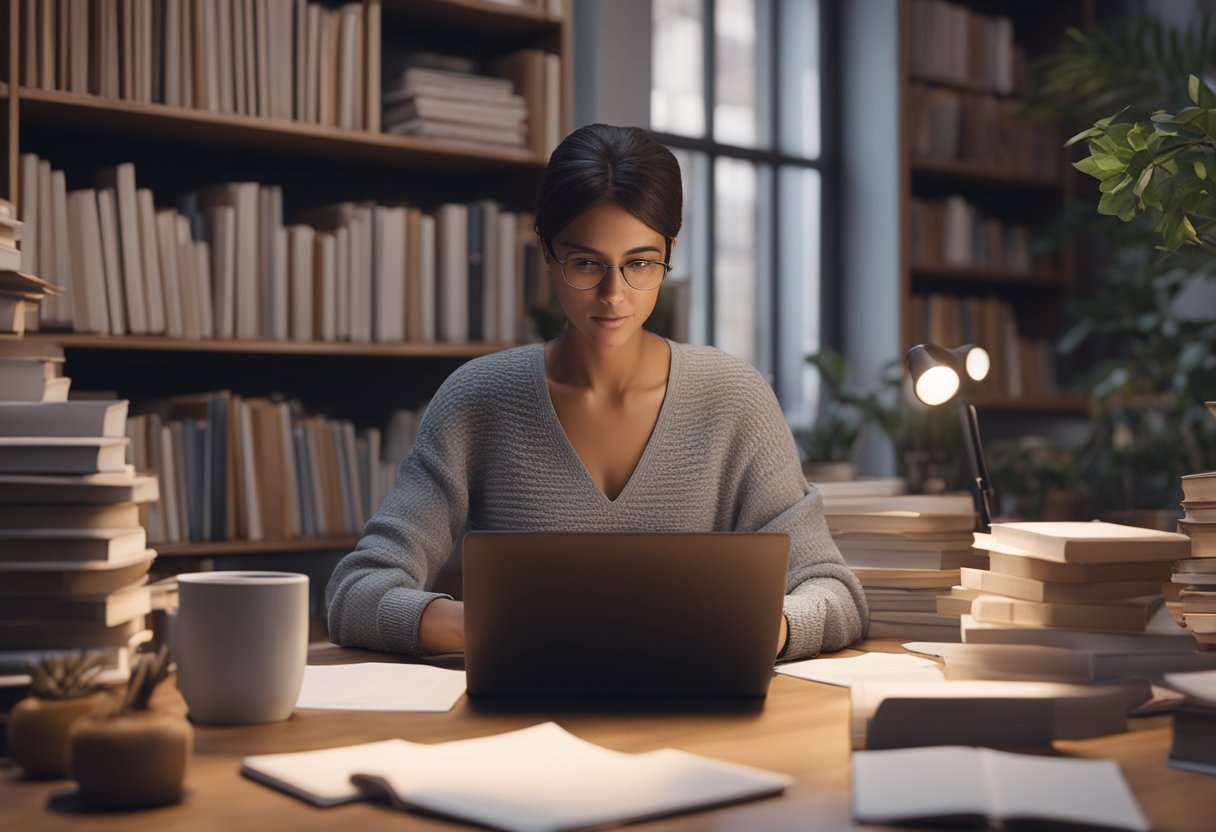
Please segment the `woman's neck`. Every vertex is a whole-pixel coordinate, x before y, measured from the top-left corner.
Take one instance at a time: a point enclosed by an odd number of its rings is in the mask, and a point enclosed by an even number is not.
[[[666,361],[659,360],[661,339],[641,329],[627,342],[618,346],[604,347],[579,336],[575,330],[567,326],[549,345],[546,351],[546,368],[549,379],[555,383],[584,388],[594,394],[623,394],[633,389],[650,387],[666,380]]]

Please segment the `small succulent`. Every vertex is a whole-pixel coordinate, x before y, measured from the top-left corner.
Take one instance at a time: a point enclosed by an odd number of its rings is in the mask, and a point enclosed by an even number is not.
[[[97,678],[104,667],[105,657],[103,653],[82,651],[55,655],[47,655],[26,667],[31,678],[31,694],[38,699],[51,700],[69,700],[88,696],[103,688]]]
[[[156,653],[139,653],[134,657],[132,670],[118,713],[148,710],[151,698],[156,688],[167,674],[170,662],[167,646],[162,646]]]

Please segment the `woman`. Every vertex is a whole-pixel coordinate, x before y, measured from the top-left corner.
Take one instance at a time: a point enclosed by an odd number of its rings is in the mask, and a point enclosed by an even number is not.
[[[339,563],[328,586],[330,636],[339,644],[419,655],[463,649],[463,604],[428,589],[463,531],[470,529],[553,531],[768,531],[789,533],[791,546],[789,579],[776,654],[789,659],[841,648],[863,636],[868,621],[864,595],[827,533],[819,495],[803,479],[795,446],[772,390],[753,368],[714,349],[670,342],[642,329],[653,309],[681,223],[682,193],[679,167],[672,153],[640,129],[594,125],[576,130],[554,151],[541,182],[535,228],[567,322],[562,333],[548,344],[525,346],[466,362],[445,381],[431,402],[392,492],[368,524],[356,549]]]

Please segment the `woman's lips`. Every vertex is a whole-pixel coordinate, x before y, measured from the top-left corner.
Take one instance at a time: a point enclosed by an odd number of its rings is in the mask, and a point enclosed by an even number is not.
[[[593,317],[592,320],[598,325],[605,328],[611,329],[620,328],[628,319],[627,315],[619,317]]]

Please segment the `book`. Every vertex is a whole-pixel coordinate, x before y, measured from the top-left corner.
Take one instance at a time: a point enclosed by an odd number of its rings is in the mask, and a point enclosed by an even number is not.
[[[975,514],[967,512],[930,512],[903,510],[885,510],[881,511],[860,511],[836,512],[826,515],[829,528],[834,535],[837,531],[854,531],[870,533],[885,532],[931,533],[957,531],[970,532],[975,526]]]
[[[1032,580],[1065,583],[1079,583],[1114,581],[1169,581],[1174,568],[1173,563],[1168,561],[1114,563],[1088,563],[1076,564],[1060,563],[1029,557],[1023,554],[1007,554],[998,550],[986,548],[991,537],[976,535],[977,547],[988,552],[989,570],[993,573]]]
[[[1173,742],[1167,761],[1172,767],[1209,774],[1216,774],[1216,670],[1195,672],[1166,673],[1165,682],[1169,687],[1186,695],[1186,701],[1174,711],[1173,718],[1174,723]]]
[[[41,560],[54,561],[94,561],[119,560],[144,552],[146,545],[146,532],[142,527],[91,529],[0,529],[0,562],[20,562]]]
[[[125,458],[128,441],[125,437],[100,438],[90,437],[0,437],[0,474],[48,473],[81,474],[125,471],[126,466]]]
[[[1216,501],[1216,471],[1185,475],[1181,476],[1181,485],[1185,500],[1190,501]]]
[[[0,503],[14,505],[67,504],[145,503],[159,499],[158,481],[155,476],[136,475],[129,469],[124,471],[70,476],[59,476],[16,474],[0,474]]]
[[[1190,538],[1190,558],[1216,557],[1216,523],[1209,523],[1197,522],[1184,519],[1177,521],[1178,530]]]
[[[0,402],[67,402],[71,382],[70,378],[58,375],[62,362],[54,362],[0,359]]]
[[[960,578],[959,569],[932,570],[920,569],[901,569],[856,567],[851,569],[864,587],[913,588],[940,588],[945,589],[957,584]]]
[[[981,594],[972,601],[971,614],[977,622],[1127,632],[1142,632],[1154,612],[1161,607],[1163,600],[1160,594],[1148,597],[1114,600],[1065,603],[1054,603],[1029,601],[992,594]]]
[[[1154,613],[1142,632],[1106,632],[1087,629],[986,623],[966,614],[960,620],[963,641],[969,643],[1033,644],[1108,652],[1142,653],[1149,652],[1192,653],[1195,649],[1195,638],[1190,632],[1177,624],[1162,603]]]
[[[6,597],[0,607],[0,624],[7,621],[44,621],[53,626],[61,622],[88,622],[114,627],[151,612],[151,596],[148,587],[136,585],[118,589],[105,595],[59,597],[30,595]]]
[[[0,650],[29,649],[60,649],[71,648],[80,649],[123,646],[145,627],[144,616],[140,615],[126,622],[110,627],[95,622],[65,621],[0,621]]]
[[[144,579],[157,555],[154,550],[146,549],[126,556],[109,560],[61,561],[43,559],[11,562],[0,560],[0,596],[17,595],[91,596],[107,594]]]
[[[1170,561],[1188,557],[1190,552],[1190,541],[1185,535],[1104,522],[1021,522],[992,524],[991,536],[1002,552],[1066,563],[1091,563],[1133,561]]]
[[[1153,580],[1143,581],[1094,581],[1085,583],[1044,581],[964,567],[960,571],[962,586],[991,594],[1002,595],[1034,602],[1063,603],[1132,598],[1157,594],[1161,593],[1161,582]]]
[[[62,402],[0,402],[0,436],[16,437],[21,436],[102,437],[111,438],[123,436],[129,403],[125,400],[81,400]]]
[[[84,505],[13,505],[0,503],[0,529],[90,529],[134,527],[140,525],[139,506],[135,503],[123,503]]]
[[[319,806],[340,805],[374,793],[386,795],[394,806],[504,830],[523,832],[574,830],[663,816],[781,793],[794,782],[787,776],[670,749],[634,754],[611,751],[577,738],[552,722],[507,733],[430,745],[398,739],[313,751],[243,757],[242,774]]]
[[[1056,739],[1081,739],[1126,731],[1128,710],[1150,698],[1148,682],[1095,685],[1078,685],[1049,682],[970,680],[871,680],[857,681],[851,688],[850,734],[853,748],[883,749],[930,745],[968,744],[1001,747],[1047,747]]]
[[[852,758],[852,812],[857,822],[884,824],[904,822],[931,823],[981,821],[995,827],[1018,821],[1037,822],[1053,828],[1070,825],[1148,832],[1152,827],[1126,783],[1116,762],[1107,760],[1064,759],[1011,753],[989,749],[945,745],[937,747],[856,752]]]
[[[920,550],[894,549],[848,545],[843,541],[837,541],[838,547],[847,565],[851,567],[950,570],[966,566],[971,567],[978,567],[986,565],[984,559],[976,556],[970,548],[953,550]]]
[[[942,657],[946,679],[981,679],[1001,681],[1044,681],[1085,684],[1128,678],[1145,678],[1160,684],[1167,673],[1216,669],[1216,654],[1193,651],[1188,653],[1116,652],[1037,645],[911,642],[903,645],[908,651]]]

